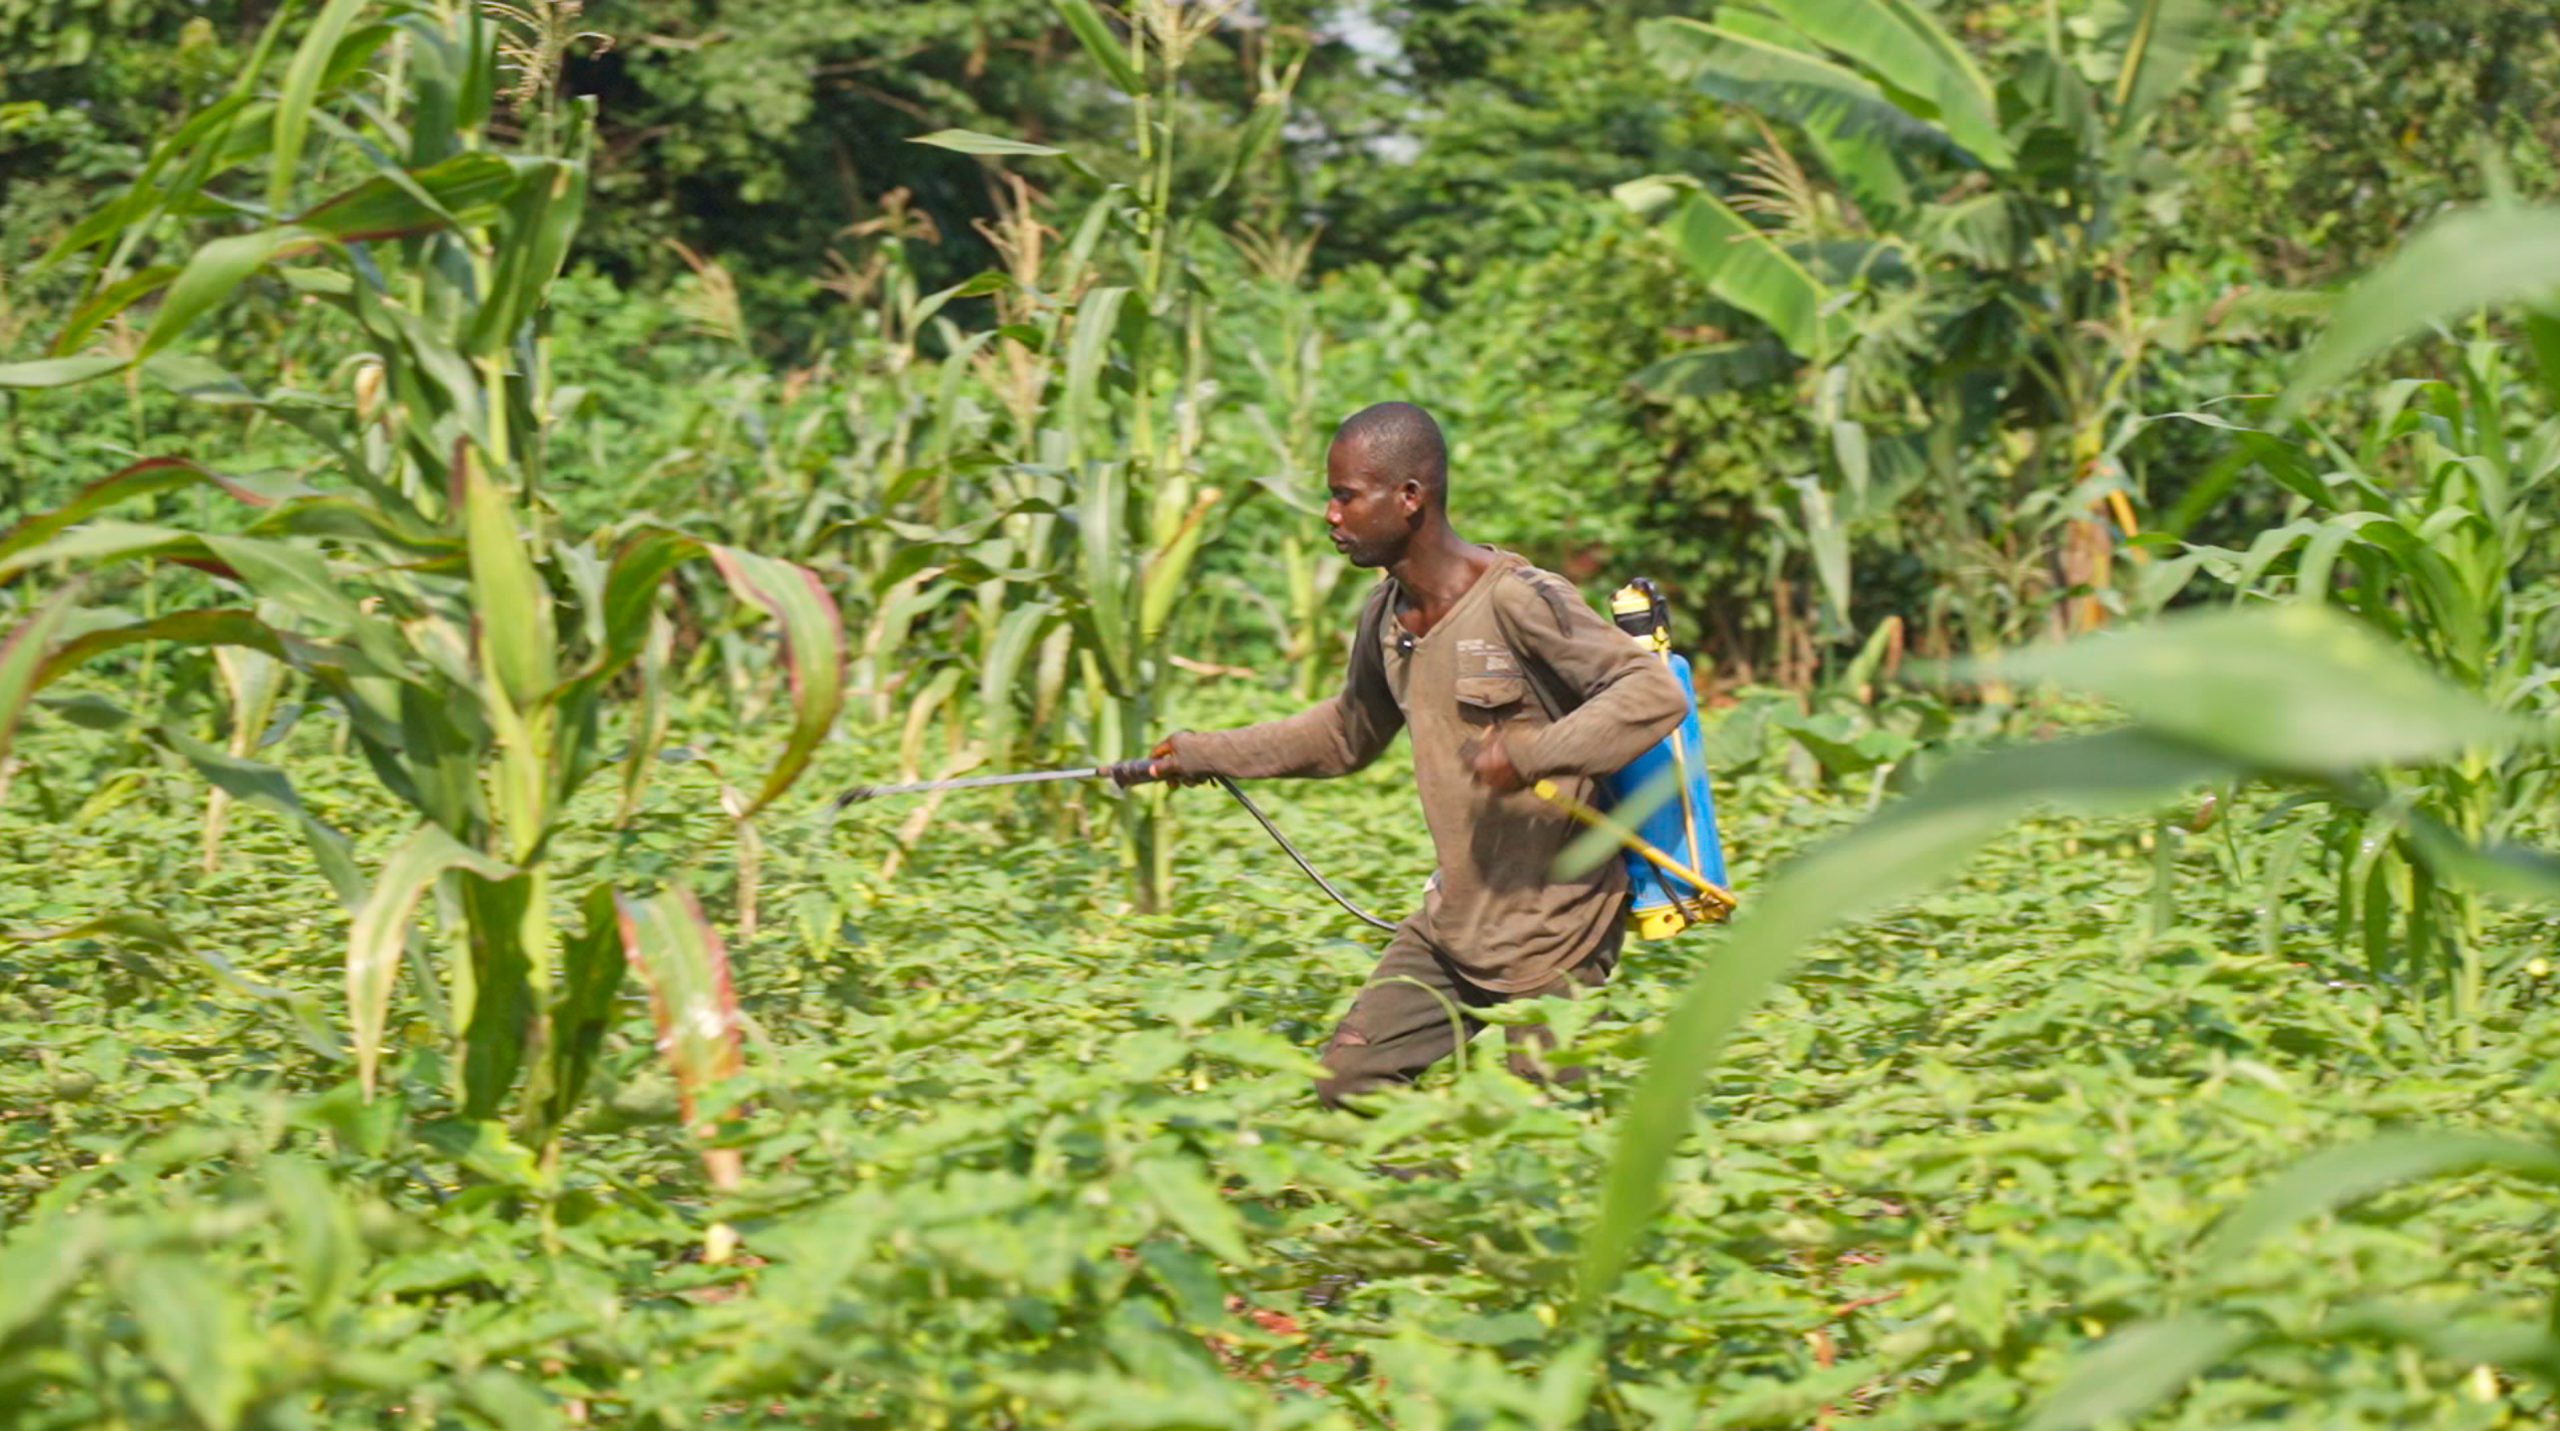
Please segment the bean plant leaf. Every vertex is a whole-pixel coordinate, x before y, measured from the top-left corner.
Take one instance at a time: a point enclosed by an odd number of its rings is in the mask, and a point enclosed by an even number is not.
[[[92,1218],[51,1216],[16,1222],[5,1245],[0,1247],[0,1347],[43,1319],[85,1275],[106,1241],[99,1221]]]
[[[1131,1167],[1131,1176],[1165,1218],[1202,1246],[1232,1264],[1245,1264],[1252,1260],[1235,1211],[1220,1197],[1216,1187],[1192,1161],[1171,1155],[1141,1158]]]
[[[115,1282],[140,1332],[145,1353],[181,1396],[199,1424],[213,1431],[228,1431],[238,1425],[255,1387],[249,1351],[260,1342],[240,1293],[212,1273],[206,1261],[169,1254],[151,1254],[121,1267]]]
[[[2246,1324],[2207,1313],[2193,1313],[2161,1321],[2137,1325],[2119,1332],[2078,1360],[2066,1381],[2027,1423],[2028,1431],[2068,1431],[2126,1421],[2175,1395],[2197,1376],[2249,1344],[2255,1337]]]

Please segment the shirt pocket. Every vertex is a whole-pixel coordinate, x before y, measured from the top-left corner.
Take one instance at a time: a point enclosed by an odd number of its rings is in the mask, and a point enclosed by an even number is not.
[[[1456,677],[1453,687],[1460,717],[1474,723],[1500,723],[1517,717],[1524,708],[1528,692],[1524,676],[1517,673],[1491,673]]]

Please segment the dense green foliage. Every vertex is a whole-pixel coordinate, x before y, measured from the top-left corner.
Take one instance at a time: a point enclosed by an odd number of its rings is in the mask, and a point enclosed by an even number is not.
[[[1111,862],[1072,842],[1022,844],[950,825],[893,884],[878,878],[880,813],[771,840],[764,933],[732,947],[752,1041],[741,1195],[707,1202],[641,1020],[607,1036],[598,1095],[548,1177],[503,1144],[471,1152],[446,1114],[449,1070],[432,1038],[404,1039],[387,1103],[358,1107],[333,1040],[308,1048],[291,1010],[331,1004],[330,905],[273,822],[245,824],[217,874],[194,869],[189,783],[152,769],[96,800],[94,741],[44,743],[11,800],[8,924],[51,928],[131,897],[182,912],[176,932],[264,989],[213,978],[183,953],[99,935],[7,953],[10,1135],[4,1158],[18,1269],[76,1247],[72,1300],[41,1316],[9,1278],[24,1349],[1,1393],[54,1409],[19,1424],[94,1424],[101,1395],[133,1424],[178,1424],[185,1395],[280,1415],[325,1394],[324,1426],[384,1414],[525,1426],[581,1400],[596,1424],[719,1423],[1350,1425],[1575,1425],[1593,1367],[1569,1336],[1570,1269],[1645,1032],[1714,947],[1676,943],[1640,952],[1601,1013],[1567,1038],[1594,1078],[1561,1101],[1530,1093],[1485,1058],[1362,1124],[1318,1112],[1303,1095],[1307,1054],[1372,958],[1361,931],[1274,869],[1247,820],[1208,790],[1181,797],[1198,839],[1176,907],[1158,916],[1110,915]],[[2298,1331],[2323,1299],[2390,1295],[2445,1321],[2517,1312],[2544,1282],[2518,1249],[2547,1230],[2550,1203],[2489,1179],[2396,1199],[2321,1236],[2318,1272],[2281,1246],[2230,1264],[2201,1258],[2196,1239],[2242,1192],[2308,1152],[2408,1124],[2536,1134],[2554,1052],[2535,972],[2467,1057],[2439,1058],[2420,1026],[2323,961],[2326,895],[2305,879],[2264,916],[2213,840],[2180,845],[2164,923],[2142,822],[2043,822],[2006,837],[1958,882],[1813,953],[1791,986],[1735,1039],[1618,1298],[1598,1425],[1756,1425],[1994,1425],[2050,1393],[2087,1337],[2185,1304],[2264,1309]],[[2344,1341],[2283,1352],[2200,1392],[2177,1425],[2215,1425],[2317,1401],[2328,1425],[2533,1425],[2550,1405],[2442,1355],[2398,1364]],[[1359,900],[1392,909],[1425,858],[1398,759],[1350,783],[1289,789],[1274,813]],[[1773,863],[1856,814],[1728,747],[1727,828],[1748,891]],[[648,870],[719,832],[712,779],[690,766],[656,783],[630,836],[580,841],[558,859],[581,878]],[[381,826],[367,777],[345,762],[304,785],[316,808],[354,830]],[[723,1267],[695,1260],[708,1224],[739,1226],[751,1258]],[[721,852],[697,876],[708,908],[726,924],[734,870]],[[888,757],[869,742],[830,752],[821,774],[856,779]],[[180,1299],[182,1326],[139,1315],[152,1298]]]
[[[2546,1424],[2560,1392],[2551,1073],[2552,723],[2560,697],[2560,289],[2560,29],[2507,5],[1849,0],[753,4],[0,0],[0,1240],[0,1420],[36,1427],[722,1425],[1649,1427]],[[1458,526],[1603,591],[1638,572],[1661,580],[1702,673],[1740,919],[1636,951],[1604,1000],[1496,1010],[1554,1026],[1578,1083],[1531,1086],[1476,1054],[1351,1118],[1307,1098],[1314,1048],[1372,956],[1216,792],[1072,785],[829,810],[841,784],[1131,758],[1166,731],[1276,715],[1328,691],[1362,575],[1326,549],[1313,516],[1331,424],[1381,398],[1423,401],[1449,428]],[[1364,904],[1401,914],[1428,870],[1401,755],[1344,784],[1270,792],[1283,820]]]

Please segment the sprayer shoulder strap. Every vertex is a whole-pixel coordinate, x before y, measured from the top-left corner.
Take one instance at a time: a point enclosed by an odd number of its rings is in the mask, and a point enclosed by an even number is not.
[[[1522,625],[1515,602],[1498,598],[1490,605],[1504,641],[1518,659],[1532,693],[1549,724],[1580,708],[1583,696],[1560,677],[1545,658],[1539,636]],[[1501,580],[1521,582],[1529,594],[1553,611],[1559,631],[1566,625],[1566,613],[1554,609],[1559,601],[1580,601],[1580,597],[1559,579],[1524,564],[1504,573]]]

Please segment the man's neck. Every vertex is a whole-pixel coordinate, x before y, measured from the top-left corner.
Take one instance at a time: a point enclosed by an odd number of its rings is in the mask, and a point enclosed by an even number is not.
[[[1465,541],[1444,522],[1436,523],[1419,533],[1403,557],[1389,566],[1389,573],[1401,587],[1414,614],[1422,618],[1415,628],[1426,631],[1471,589],[1498,557],[1494,549]]]

